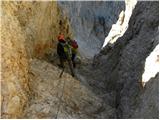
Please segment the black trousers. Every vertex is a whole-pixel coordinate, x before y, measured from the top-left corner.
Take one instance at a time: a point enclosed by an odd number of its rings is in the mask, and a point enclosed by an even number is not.
[[[65,59],[61,57],[59,57],[60,67],[64,68],[64,65]]]
[[[75,69],[76,65],[75,60],[76,54],[72,54],[72,59],[71,57],[73,66]]]

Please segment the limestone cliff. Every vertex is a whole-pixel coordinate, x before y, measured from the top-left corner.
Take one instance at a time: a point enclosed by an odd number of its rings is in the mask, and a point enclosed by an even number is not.
[[[29,105],[25,110],[25,116],[21,117],[23,118],[27,118],[34,119],[38,118],[40,119],[44,118],[53,119],[57,118],[60,119],[68,119],[73,118],[77,119],[82,118],[112,118],[114,117],[115,109],[108,105],[100,98],[92,92],[89,88],[78,79],[77,78],[73,78],[70,74],[70,72],[64,72],[63,77],[59,78],[61,71],[62,70],[55,66],[42,60],[33,59],[30,62],[31,65],[29,69],[30,73],[30,83],[31,91],[33,92],[31,100],[29,101]],[[65,71],[67,71],[67,67]]]
[[[57,6],[57,2],[34,2],[12,1],[14,2],[8,1],[3,1],[1,4],[1,16],[2,20],[1,24],[2,24],[1,28],[2,34],[1,33],[2,61],[2,101],[2,118],[16,118],[22,115],[23,107],[27,104],[28,96],[28,79],[29,81],[28,72],[28,66],[29,68],[28,60],[35,57],[42,58],[46,53],[51,52],[51,49],[56,50],[55,48],[57,40],[57,35],[62,31],[65,35],[71,36],[70,31],[69,24],[65,16],[62,16],[60,10]]]
[[[66,36],[71,36],[70,26],[65,16],[62,16],[61,11],[57,5],[57,3],[55,2],[26,2],[21,1],[17,2],[2,2],[2,10],[8,11],[6,12],[11,15],[17,19],[21,28],[21,30],[25,36],[25,46],[29,57],[43,57],[44,53],[47,52],[48,48],[53,48],[55,47],[58,34],[61,32]]]
[[[3,7],[3,11],[1,13],[3,17],[2,20],[2,24],[1,28],[2,32],[1,37],[1,45],[2,51],[1,50],[2,60],[1,58],[2,65],[2,73],[1,88],[2,92],[1,99],[1,117],[4,118],[16,118],[22,115],[24,106],[28,100],[28,89],[29,91],[28,84],[28,62],[27,53],[25,47],[25,42],[26,38],[22,30],[19,22],[15,16],[13,16],[12,10],[11,8],[6,6],[2,3]]]
[[[117,118],[131,118],[134,112],[136,107],[140,107],[139,104],[150,105],[142,102],[144,102],[142,99],[141,103],[137,103],[142,89],[142,76],[144,71],[145,65],[145,61],[147,57],[153,50],[157,46],[159,33],[158,31],[159,21],[158,15],[159,15],[158,7],[158,2],[138,2],[134,10],[129,22],[129,26],[127,30],[123,36],[117,40],[115,44],[111,47],[108,45],[102,50],[100,54],[95,57],[93,67],[97,69],[93,73],[93,74],[97,73],[100,76],[106,76],[91,82],[98,88],[101,89],[103,88],[110,93],[113,93],[115,96],[115,106],[117,109]],[[138,117],[145,118],[150,115],[149,119],[150,118],[158,118],[158,97],[151,97],[155,99],[152,105],[154,106],[152,110],[148,107],[136,108],[141,110],[141,114],[143,111],[147,111],[148,115],[142,114]],[[157,92],[151,95],[158,96],[158,88],[152,88],[154,89],[149,88],[145,88],[152,90]],[[153,81],[157,83],[157,78]],[[145,97],[147,93],[144,93]],[[150,94],[148,91],[148,96]]]
[[[159,62],[159,57],[157,50],[159,33],[158,29],[159,25],[159,19],[158,2],[138,2],[131,16],[131,12],[133,8],[132,3],[129,13],[130,18],[123,19],[124,4],[131,0],[126,0],[126,2],[118,2],[96,1],[88,2],[82,1],[62,2],[48,1],[44,2],[36,1],[31,2],[23,1],[2,1],[1,4],[1,55],[2,71],[1,88],[2,92],[1,97],[1,118],[158,118],[158,71],[158,67],[150,67],[150,65],[154,66],[158,66]],[[65,37],[70,36],[78,40],[80,52],[86,57],[92,58],[95,55],[94,59],[86,62],[82,61],[82,64],[75,69],[76,77],[72,77],[66,63],[63,78],[58,78],[61,70],[57,65],[57,58],[51,63],[44,58],[48,55],[56,51],[57,35],[61,32],[65,33]],[[120,13],[120,17],[118,23],[123,23],[122,21],[127,19],[129,21],[128,28],[121,38],[117,39],[110,39],[112,45],[106,44],[104,48],[99,52],[101,48],[105,38],[108,34],[111,27],[118,19]]]
[[[77,40],[79,45],[81,49],[79,50],[80,52],[84,57],[91,58],[97,53],[98,53],[103,43],[105,38],[108,34],[112,26],[112,24],[114,24],[117,22],[120,12],[125,9],[125,2],[123,1],[115,1],[117,2],[111,1],[96,1],[92,2],[88,1],[73,1],[69,2],[65,1],[59,1],[58,4],[59,4],[62,11],[65,16],[68,16],[70,24],[71,24],[73,30],[74,38],[75,39]]]
[[[119,16],[119,19],[118,19],[116,24],[113,24],[111,30],[109,32],[107,37],[106,37],[102,47],[102,49],[107,45],[108,45],[112,46],[116,41],[119,37],[123,36],[123,35],[127,29],[128,27],[128,23],[132,14],[132,12],[137,2],[136,0],[126,0],[125,3],[125,11],[122,11]]]

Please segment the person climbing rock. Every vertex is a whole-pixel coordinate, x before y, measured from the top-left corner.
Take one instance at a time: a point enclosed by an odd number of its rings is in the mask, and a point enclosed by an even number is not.
[[[76,68],[76,64],[75,59],[77,54],[78,46],[77,41],[76,40],[72,40],[71,43],[71,45],[72,49],[71,47],[72,53],[72,57],[71,60],[72,58],[73,67]]]
[[[62,73],[61,71],[60,78],[62,76],[64,69],[65,65],[64,67],[64,62],[67,61],[70,69],[71,70],[71,74],[74,78],[74,72],[72,62],[71,63],[72,59],[71,60],[72,56],[72,52],[71,47],[68,42],[68,40],[67,42],[64,38],[64,35],[62,34],[58,36],[58,41],[59,41],[57,45],[57,53],[59,57],[60,61],[60,65],[59,66],[63,68]]]
[[[57,51],[58,57],[59,55],[60,65],[59,66],[63,68],[64,68],[64,63],[67,58],[66,53],[65,55],[64,47],[66,43],[65,38],[64,40],[64,35],[62,34],[61,33],[58,37]]]
[[[76,40],[73,40],[69,37],[67,37],[66,40],[67,40],[69,45],[70,45],[71,53],[71,57],[72,63],[74,68],[76,68],[76,64],[75,60],[77,53],[78,49],[78,45]]]

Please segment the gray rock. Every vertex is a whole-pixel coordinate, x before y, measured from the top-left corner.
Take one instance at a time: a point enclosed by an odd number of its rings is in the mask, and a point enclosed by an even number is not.
[[[80,48],[80,53],[84,56],[88,58],[94,57],[95,53],[98,53],[103,43],[105,38],[109,32],[112,26],[112,24],[114,24],[117,22],[119,14],[123,9],[124,11],[125,3],[124,1],[115,1],[117,2],[111,1],[71,1],[73,2],[64,1],[62,2],[60,1],[58,2],[61,8],[64,15],[68,17],[73,30],[75,39],[77,39],[79,45],[81,49]]]
[[[158,107],[154,107],[159,104],[156,96],[158,96],[158,84],[155,89],[153,87],[149,88],[145,88],[152,90],[149,92],[155,91],[152,98],[155,100],[146,100],[142,97],[143,100],[139,100],[140,95],[142,90],[141,82],[144,69],[145,61],[148,55],[151,53],[158,43],[158,30],[159,22],[158,2],[154,1],[155,2],[138,2],[134,10],[129,23],[129,27],[123,36],[117,40],[115,44],[109,49],[109,45],[104,48],[96,57],[95,55],[94,64],[94,68],[93,75],[98,71],[100,71],[98,76],[104,76],[104,79],[97,79],[97,81],[102,82],[105,86],[105,87],[108,92],[113,91],[117,92],[115,97],[116,99],[115,105],[117,110],[117,117],[120,118],[158,118]],[[148,104],[145,108],[143,105],[146,103],[150,103],[153,109],[149,109]],[[150,93],[145,92],[143,96],[150,96]],[[140,112],[138,115],[137,112],[133,115],[135,109]],[[102,87],[97,84],[96,83],[96,87],[100,89]],[[141,101],[142,106],[137,105]]]

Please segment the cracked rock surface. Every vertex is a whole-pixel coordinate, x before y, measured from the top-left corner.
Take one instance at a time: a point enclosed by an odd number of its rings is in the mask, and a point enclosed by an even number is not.
[[[41,60],[34,59],[30,61],[31,66],[30,67],[30,83],[31,91],[33,92],[32,99],[29,103],[29,104],[25,111],[25,115],[24,118],[77,118],[108,118],[113,117],[114,111],[115,109],[110,106],[105,104],[103,100],[97,96],[81,82],[77,79],[72,77],[69,73],[64,73],[62,78],[58,78],[61,71],[62,70],[53,65]]]

